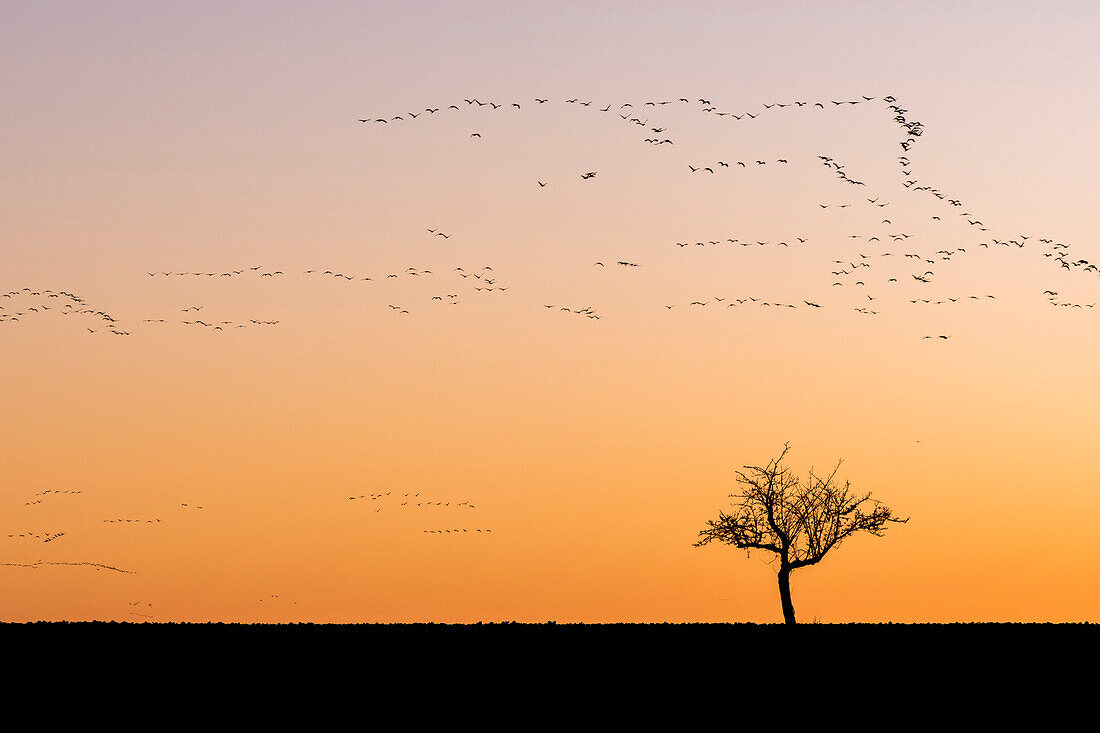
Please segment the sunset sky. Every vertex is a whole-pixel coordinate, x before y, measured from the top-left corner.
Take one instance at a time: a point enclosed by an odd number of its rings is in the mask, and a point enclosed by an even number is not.
[[[728,507],[739,467],[768,462],[789,441],[795,472],[843,463],[839,475],[911,519],[880,538],[857,536],[791,581],[801,621],[1100,621],[1100,459],[1100,224],[1097,117],[1100,112],[1100,7],[1094,2],[0,2],[0,514],[0,620],[779,622],[775,569],[729,546],[692,547],[705,523]]]

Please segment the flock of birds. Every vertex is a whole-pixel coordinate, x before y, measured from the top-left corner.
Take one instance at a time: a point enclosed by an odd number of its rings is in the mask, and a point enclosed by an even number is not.
[[[84,561],[75,562],[38,560],[30,563],[4,562],[0,564],[0,566],[28,568],[35,569],[44,566],[75,567],[88,567],[97,570],[105,570],[123,574],[137,574],[136,571],[128,570],[101,563]]]
[[[383,503],[391,497],[395,501],[395,509],[477,510],[477,505],[466,499],[441,498],[424,496],[422,492],[406,492],[399,494],[390,491],[348,496],[346,501],[363,501],[375,504],[374,512],[381,512]],[[40,559],[33,562],[0,562],[0,567],[14,567],[36,569],[46,566],[71,567],[86,567],[98,570],[107,570],[123,574],[137,575],[137,571],[122,569],[115,566],[94,562],[49,561]],[[6,536],[13,541],[36,541],[44,544],[56,541],[71,533],[64,531],[26,531],[10,532]],[[72,489],[47,489],[35,493],[24,502],[24,506],[35,508],[47,501],[60,497],[84,494],[84,490]],[[117,517],[99,520],[104,524],[156,525],[163,523],[160,517],[148,518]],[[491,533],[493,529],[485,528],[423,529],[422,533],[448,534]],[[203,506],[190,503],[179,503],[180,509],[203,510]],[[151,604],[133,601],[130,606],[143,606],[151,608]],[[277,594],[270,598],[278,598]]]
[[[405,492],[399,497],[404,499],[398,506],[414,508],[428,507],[455,508],[466,508],[473,509],[478,508],[468,500],[461,501],[440,499],[432,501],[422,496],[421,492],[411,493]],[[364,501],[379,502],[391,496],[393,492],[383,492],[347,497],[347,501]]]
[[[25,287],[19,290],[14,290],[0,294],[0,299],[7,299],[11,302],[10,309],[8,304],[0,305],[0,324],[25,322],[36,317],[44,317],[52,312],[61,316],[88,319],[97,325],[95,329],[85,326],[90,333],[102,332],[120,336],[130,336],[131,332],[122,330],[118,324],[118,320],[107,311],[90,307],[84,299],[68,291],[47,289],[34,289]]]
[[[84,494],[84,490],[74,489],[47,489],[35,493],[24,502],[24,507],[32,507],[36,512],[40,511],[38,506],[60,497],[74,496]],[[24,531],[7,533],[8,538],[15,540],[33,540],[44,543],[54,542],[70,533],[65,531]],[[158,517],[150,518],[116,517],[112,518],[101,519],[99,523],[112,524],[162,524],[162,519]],[[182,503],[178,506],[185,509],[202,510],[204,506],[187,503]]]
[[[15,539],[33,539],[45,543],[53,541],[65,535],[65,532],[49,532],[39,533],[25,532],[23,533],[9,533],[7,537]]]
[[[831,288],[862,288],[850,309],[866,316],[880,315],[885,295],[870,290],[881,285],[900,292],[903,283],[919,286],[932,284],[940,272],[937,267],[975,254],[976,250],[1001,247],[1037,251],[1063,271],[1100,275],[1100,265],[1070,254],[1071,245],[1048,238],[1022,235],[1001,238],[981,236],[971,246],[923,253],[913,232],[899,229],[888,214],[870,231],[850,233],[846,238],[867,244],[868,251],[832,270]],[[769,116],[800,110],[815,114],[827,109],[881,104],[902,133],[898,144],[903,154],[897,156],[901,188],[935,197],[978,234],[990,231],[983,218],[967,210],[959,198],[916,179],[908,153],[925,130],[893,96],[860,95],[853,99],[794,100],[765,103],[758,108],[739,111],[723,109],[706,97],[651,100],[642,102],[602,103],[573,96],[560,103],[610,116],[638,130],[642,143],[672,149],[679,138],[666,122],[657,121],[664,110],[676,107],[741,124],[763,124]],[[53,312],[67,316],[83,316],[97,321],[85,327],[90,334],[134,336],[134,326],[122,326],[112,313],[89,306],[82,298],[63,290],[22,288],[0,295],[13,305],[0,305],[0,324],[12,324]],[[365,116],[359,122],[380,125],[422,123],[439,115],[512,112],[515,116],[530,108],[555,104],[551,99],[539,97],[529,102],[518,100],[507,102],[470,98],[396,114]],[[511,296],[513,287],[499,282],[489,265],[478,270],[450,269],[468,288],[448,287],[429,296],[428,304],[459,306],[464,298],[481,295]],[[146,325],[174,323],[215,333],[280,325],[280,318],[228,319],[202,316],[199,305],[180,310],[193,313],[192,318],[149,317],[139,321]],[[315,268],[302,271],[301,276],[364,284],[399,282],[436,277],[438,270],[411,265],[402,271],[370,274]],[[279,280],[292,276],[289,269],[254,265],[227,270],[147,271],[147,277],[228,280],[245,277]],[[799,236],[778,240],[724,236],[712,239],[690,239],[674,243],[680,248],[721,246],[787,248],[808,246],[809,237]],[[716,175],[720,171],[791,165],[792,155],[777,158],[717,159],[712,162],[685,162],[688,174]],[[788,302],[759,296],[731,298],[726,307],[754,304],[772,308],[808,308],[825,311],[831,307],[818,292]],[[882,193],[856,201],[819,203],[821,210],[865,209],[882,211],[892,203]],[[830,155],[816,155],[816,161],[847,186],[867,188],[867,182],[850,175],[846,166]],[[542,303],[545,308],[597,321],[605,317],[592,306]],[[1094,308],[1096,303],[1057,299],[1057,289],[1048,287],[1050,303],[1067,308]],[[642,261],[597,259],[593,267],[644,268]],[[397,316],[412,316],[418,309],[408,302],[389,301],[385,309]],[[428,237],[445,243],[458,235],[435,224],[424,229]],[[908,272],[896,267],[874,280],[873,272],[888,269],[888,260],[878,258],[914,259]],[[943,304],[956,300],[903,297],[902,301]],[[582,170],[576,174],[582,182],[596,179],[598,170]],[[906,246],[905,251],[880,251],[886,242]],[[700,307],[709,304],[709,297],[691,299],[689,306]],[[932,221],[945,222],[947,211],[931,216]],[[540,189],[551,184],[549,178],[535,180]],[[482,138],[480,130],[469,134]]]
[[[407,492],[397,495],[387,491],[347,497],[346,501],[362,501],[374,504],[373,512],[378,513],[382,512],[383,504],[392,497],[391,503],[401,500],[393,506],[397,509],[430,509],[443,510],[476,509],[477,505],[473,504],[470,500],[441,499],[437,498],[430,499],[419,492],[411,493]],[[452,533],[457,534],[473,532],[478,533],[484,532],[489,533],[491,529],[456,528],[444,530],[424,529],[423,533]]]
[[[828,275],[822,274],[827,290],[793,300],[744,294],[709,296],[680,303],[654,303],[666,309],[799,309],[822,313],[832,307],[823,294],[835,287],[854,294],[858,304],[845,304],[861,315],[878,316],[886,299],[921,307],[997,301],[995,294],[975,292],[940,297],[927,291],[946,269],[985,250],[1004,249],[1037,253],[1053,265],[1057,273],[1100,275],[1100,266],[1071,253],[1071,245],[1051,238],[1020,234],[993,237],[984,217],[969,210],[958,197],[917,179],[909,153],[924,131],[893,96],[860,96],[855,99],[773,102],[745,112],[721,109],[707,98],[681,98],[617,104],[570,98],[560,103],[618,118],[644,144],[674,156],[681,137],[659,118],[663,109],[674,106],[740,124],[762,124],[772,115],[854,106],[882,104],[901,133],[897,163],[899,195],[922,194],[938,200],[944,208],[929,218],[940,227],[953,217],[972,237],[967,246],[934,249],[920,247],[918,234],[899,224],[886,194],[870,192],[871,184],[850,174],[847,166],[828,154],[804,161],[793,156],[684,162],[684,175],[720,178],[726,173],[802,163],[818,165],[831,173],[855,199],[816,204],[826,216],[855,214],[875,220],[872,225],[844,236],[863,250],[854,256],[833,260]],[[458,306],[468,297],[513,297],[519,289],[501,281],[491,265],[477,268],[410,266],[394,272],[356,273],[318,267],[302,270],[254,265],[228,270],[146,271],[148,278],[235,282],[243,278],[279,282],[295,277],[381,288],[411,282],[440,283],[426,304]],[[0,325],[11,326],[54,315],[83,322],[88,333],[131,337],[137,332],[110,313],[65,290],[26,287],[0,294]],[[421,124],[439,115],[520,113],[529,108],[553,104],[549,98],[504,103],[468,98],[458,102],[425,107],[422,111],[359,118],[360,123],[388,127],[398,124]],[[187,305],[171,316],[141,318],[143,324],[175,324],[217,332],[276,327],[283,321],[271,318],[225,320],[205,314],[204,305]],[[728,247],[799,250],[810,246],[810,236],[760,239],[739,234],[711,239],[692,237],[674,243],[682,252]],[[364,502],[380,513],[386,504],[405,509],[477,509],[469,500],[423,498],[420,493],[383,492],[349,496],[346,501]],[[76,566],[127,574],[135,572],[99,562],[34,561],[0,563],[10,567]],[[593,307],[540,302],[544,309],[596,321],[605,317]],[[646,267],[644,260],[607,258],[596,259],[591,268],[636,272]],[[1091,310],[1097,303],[1065,299],[1051,286],[1041,294],[1053,307]],[[9,532],[8,539],[52,543],[68,535],[65,531]],[[492,529],[481,527],[423,528],[422,533],[442,535],[488,534]],[[427,237],[443,246],[462,239],[462,234],[435,226],[425,228]],[[79,490],[41,491],[24,503],[28,508]],[[101,523],[159,525],[162,519],[114,517]],[[411,316],[417,308],[386,301],[386,311],[399,316]],[[579,169],[573,181],[594,182],[600,171]],[[921,340],[947,342],[952,334],[923,334]],[[540,190],[556,183],[550,175],[534,180]],[[134,601],[131,613],[141,615],[152,606]],[[470,139],[486,144],[481,129],[467,132]],[[180,504],[181,509],[203,509],[195,504]]]
[[[471,528],[455,528],[451,529],[426,529],[422,531],[425,533],[438,534],[442,534],[477,533],[491,533],[493,529]]]

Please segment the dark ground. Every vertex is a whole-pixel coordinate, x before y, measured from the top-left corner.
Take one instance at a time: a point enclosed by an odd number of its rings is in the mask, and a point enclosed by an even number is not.
[[[153,645],[185,656],[229,650],[299,654],[353,654],[390,655],[397,661],[415,654],[434,659],[458,655],[470,661],[520,661],[535,653],[548,658],[579,658],[602,657],[644,664],[658,655],[689,661],[717,660],[725,656],[766,659],[790,652],[803,659],[830,660],[833,667],[861,666],[871,659],[888,660],[902,656],[916,662],[983,660],[1011,665],[1024,656],[1056,663],[1059,658],[1100,650],[1100,624],[808,624],[789,627],[779,624],[532,624],[510,623],[456,624],[175,624],[100,622],[41,622],[24,624],[0,623],[0,643],[60,644],[68,648],[138,650]]]
[[[343,710],[350,704],[370,721],[376,709],[397,706],[416,720],[454,710],[499,712],[519,700],[528,706],[522,730],[548,714],[566,718],[582,707],[601,710],[603,725],[625,727],[616,710],[651,729],[650,709],[681,717],[674,730],[717,721],[734,729],[763,714],[782,729],[823,714],[844,728],[871,725],[891,731],[902,719],[960,726],[964,719],[944,717],[949,706],[971,711],[968,725],[988,725],[991,711],[1064,710],[1092,698],[1100,635],[1100,624],[812,624],[796,626],[740,624],[425,624],[291,625],[79,623],[0,624],[0,646],[15,684],[4,689],[11,702],[44,690],[127,706],[137,698],[189,710],[212,699],[243,702],[278,718],[282,706]]]

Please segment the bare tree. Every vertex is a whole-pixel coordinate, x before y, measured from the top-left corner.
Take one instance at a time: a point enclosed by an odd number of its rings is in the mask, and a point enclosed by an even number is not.
[[[743,489],[742,494],[730,494],[731,498],[739,499],[732,514],[719,511],[718,520],[709,520],[695,547],[718,541],[749,551],[756,549],[774,553],[779,563],[778,582],[784,619],[787,624],[796,624],[790,588],[790,574],[796,569],[817,564],[833,548],[852,535],[862,531],[881,537],[890,523],[903,523],[909,520],[895,517],[891,509],[872,499],[870,493],[854,496],[847,481],[841,486],[836,477],[841,460],[826,477],[817,476],[811,469],[805,483],[782,463],[790,449],[786,443],[782,452],[765,467],[745,466],[745,471],[737,471],[737,481]]]

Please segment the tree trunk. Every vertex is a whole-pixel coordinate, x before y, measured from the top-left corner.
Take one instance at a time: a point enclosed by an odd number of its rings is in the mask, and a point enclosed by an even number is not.
[[[789,625],[796,625],[795,613],[791,597],[790,582],[790,577],[791,569],[785,565],[782,565],[778,573],[778,581],[782,607],[784,618],[784,622]]]

